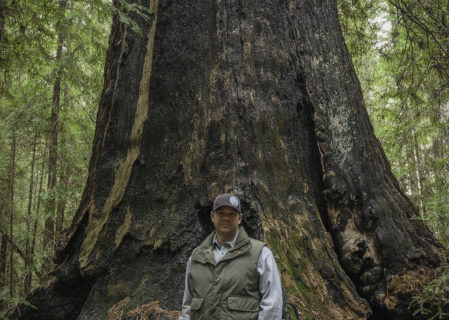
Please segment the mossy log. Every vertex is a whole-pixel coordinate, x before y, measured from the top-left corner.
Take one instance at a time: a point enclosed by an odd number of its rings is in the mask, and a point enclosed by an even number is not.
[[[432,278],[434,270],[444,259],[441,246],[427,228],[416,219],[417,209],[400,189],[373,129],[363,102],[360,86],[347,51],[339,24],[336,2],[325,0],[215,0],[142,0],[152,13],[148,20],[130,13],[143,31],[143,36],[133,32],[130,27],[114,18],[105,68],[105,82],[99,109],[87,184],[78,210],[69,229],[61,239],[57,255],[57,266],[49,283],[33,292],[28,298],[38,311],[21,305],[17,312],[22,319],[137,319],[140,313],[151,319],[174,319],[180,314],[185,264],[191,252],[212,230],[209,214],[215,196],[223,192],[234,192],[241,198],[244,212],[244,225],[252,237],[264,240],[274,251],[281,274],[286,300],[296,305],[303,319],[413,319],[408,307],[411,296]]]

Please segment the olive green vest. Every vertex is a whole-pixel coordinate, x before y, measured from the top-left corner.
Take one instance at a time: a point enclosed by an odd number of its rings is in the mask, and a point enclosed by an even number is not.
[[[190,320],[253,320],[258,318],[260,296],[259,295],[259,275],[257,271],[257,267],[259,256],[265,244],[249,237],[243,227],[239,227],[239,233],[235,244],[217,264],[213,252],[213,244],[214,232],[198,247],[192,252],[191,267],[189,275],[189,287],[192,295]]]

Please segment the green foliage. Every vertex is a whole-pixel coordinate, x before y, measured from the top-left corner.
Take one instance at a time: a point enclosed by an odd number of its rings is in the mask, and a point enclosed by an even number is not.
[[[449,309],[449,265],[442,265],[437,271],[440,275],[428,284],[420,295],[413,297],[409,307],[414,310],[414,315],[420,314],[429,316],[428,320],[439,319],[446,319],[449,315],[448,311]]]

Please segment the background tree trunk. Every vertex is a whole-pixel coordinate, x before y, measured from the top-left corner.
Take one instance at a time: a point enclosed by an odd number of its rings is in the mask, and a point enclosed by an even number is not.
[[[34,184],[35,179],[34,174],[35,161],[37,142],[37,133],[34,138],[33,147],[33,151],[32,156],[30,177],[29,190],[28,202],[27,213],[26,228],[27,236],[26,234],[25,257],[25,264],[26,274],[24,280],[24,294],[25,296],[30,292],[31,288],[32,275],[31,266],[32,258],[30,250],[31,238],[33,235],[31,232],[32,205],[33,202]]]
[[[11,297],[15,296],[14,295],[14,277],[13,279],[14,271],[14,256],[13,243],[14,239],[13,235],[14,231],[14,193],[15,171],[16,158],[17,140],[16,135],[17,134],[13,133],[11,139],[11,145],[10,150],[11,154],[10,161],[10,172],[8,190],[9,188],[9,230],[10,248],[9,271],[9,292]]]
[[[37,202],[35,210],[35,215],[32,234],[31,245],[29,253],[29,260],[32,265],[33,263],[35,253],[36,243],[36,238],[37,234],[40,211],[41,200],[43,189],[43,182],[45,167],[45,163],[46,163],[45,159],[42,159],[41,172]],[[31,275],[24,280],[26,280],[25,287],[31,288],[32,280],[32,275]],[[44,155],[46,154],[46,149],[48,148],[45,148]],[[43,277],[40,277],[40,280],[44,280]]]
[[[35,291],[28,299],[39,311],[21,307],[21,319],[96,319],[123,313],[122,319],[135,319],[140,311],[151,319],[176,318],[183,292],[185,264],[193,248],[201,242],[212,229],[209,214],[215,196],[223,192],[234,192],[241,198],[244,212],[244,225],[251,236],[264,240],[274,251],[288,299],[297,306],[304,319],[413,319],[408,307],[411,295],[433,277],[433,269],[442,262],[441,248],[427,228],[415,219],[417,209],[400,189],[370,123],[363,101],[361,91],[347,52],[338,22],[336,3],[332,1],[251,1],[247,0],[213,1],[194,0],[188,1],[151,0],[140,2],[152,11],[149,21],[133,16],[145,33],[142,38],[114,17],[105,70],[105,82],[99,110],[88,180],[79,208],[68,231],[60,240],[57,257],[58,264],[49,283]]]
[[[0,255],[0,286],[4,286],[6,278],[7,251],[8,245],[6,234],[2,232],[1,240]]]
[[[43,245],[51,251],[55,243],[55,226],[56,204],[55,195],[52,193],[56,187],[57,179],[58,138],[59,130],[59,114],[61,90],[62,72],[62,65],[57,65],[56,77],[53,88],[52,104],[50,126],[49,161],[47,192],[49,193],[49,198],[46,202],[47,217],[45,221],[44,236]],[[64,42],[64,37],[63,30],[60,30],[58,34],[58,46],[55,59],[57,64],[61,64]],[[63,16],[67,5],[66,0],[59,0],[59,5],[60,15]],[[49,261],[47,266],[52,267],[52,263]],[[59,24],[58,28],[62,28]]]
[[[65,194],[62,194],[59,199],[57,205],[57,209],[56,230],[56,234],[59,236],[63,230],[64,224],[65,206],[66,208],[67,199]],[[67,169],[65,168],[61,168],[61,171],[59,179],[60,184],[64,190],[68,188],[69,188],[69,178],[67,174],[66,173]]]
[[[419,187],[418,189],[419,193],[419,197],[422,199],[423,197],[428,195],[428,189],[426,185],[427,183],[425,180],[425,176],[422,169],[423,157],[421,153],[420,147],[418,143],[418,140],[416,132],[413,132],[414,146],[414,157],[416,160],[416,164],[415,169],[417,173]],[[421,203],[422,216],[426,216],[427,214],[427,209],[425,204]]]
[[[64,227],[64,221],[65,209],[67,201],[67,196],[66,191],[70,188],[69,183],[70,178],[68,175],[69,169],[67,163],[67,159],[65,158],[64,151],[60,150],[59,152],[62,158],[59,167],[59,190],[58,201],[56,207],[56,229],[55,227],[56,236],[59,237]],[[65,126],[61,123],[59,127],[59,133],[61,140],[60,146],[64,146],[67,145],[65,133]],[[66,85],[63,92],[64,94],[64,100],[63,105],[68,106],[68,88]]]
[[[49,198],[46,204],[47,217],[45,221],[44,238],[43,242],[45,247],[50,248],[54,242],[55,228],[54,216],[55,214],[56,202],[52,193],[56,187],[57,175],[57,155],[58,133],[58,115],[60,91],[61,79],[60,72],[55,81],[53,91],[53,100],[51,116],[51,124],[49,148],[49,168],[48,175],[47,192],[49,192]],[[57,50],[56,59],[59,60],[62,52],[62,42]]]
[[[6,0],[0,0],[0,47],[1,49],[3,45],[4,35],[4,22],[6,15],[7,9],[7,5]]]
[[[7,212],[5,206],[6,201],[2,201],[0,208],[0,212],[1,216],[0,217],[2,224],[2,228],[0,229],[1,233],[0,252],[0,287],[3,288],[6,283],[6,275],[7,255],[8,243],[7,239],[6,230]],[[0,308],[3,309],[4,307],[4,300],[0,298]]]

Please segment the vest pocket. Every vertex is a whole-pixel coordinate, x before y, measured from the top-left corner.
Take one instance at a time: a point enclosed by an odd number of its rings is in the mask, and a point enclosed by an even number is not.
[[[249,297],[228,297],[228,308],[231,310],[239,311],[254,312],[258,312],[259,310],[259,303],[258,299],[253,298]]]
[[[200,309],[203,302],[204,298],[192,298],[191,305],[191,310],[194,311],[198,310]]]

